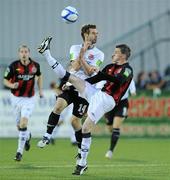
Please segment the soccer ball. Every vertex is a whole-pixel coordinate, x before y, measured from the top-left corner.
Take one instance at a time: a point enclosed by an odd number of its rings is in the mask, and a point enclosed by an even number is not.
[[[78,12],[77,11],[74,7],[68,6],[69,7],[66,7],[62,10],[61,15],[61,16],[64,21],[65,22],[69,24],[76,22],[78,18]]]

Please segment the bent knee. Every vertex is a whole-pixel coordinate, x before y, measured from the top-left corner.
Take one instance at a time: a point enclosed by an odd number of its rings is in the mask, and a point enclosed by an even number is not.
[[[84,124],[82,128],[82,133],[90,133],[91,131],[91,130],[90,126]]]
[[[28,123],[28,119],[24,118],[20,121],[19,128],[26,128]]]
[[[63,111],[65,107],[63,106],[58,106],[54,108],[53,111],[55,114],[59,114]]]
[[[77,130],[81,129],[81,122],[80,118],[73,116],[72,116],[71,120],[71,124],[75,131],[76,130]]]

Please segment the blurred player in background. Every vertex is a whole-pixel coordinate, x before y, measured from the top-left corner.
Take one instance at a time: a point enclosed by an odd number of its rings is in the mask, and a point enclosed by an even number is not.
[[[9,88],[11,89],[11,97],[12,105],[15,116],[16,121],[19,132],[18,146],[16,155],[14,159],[17,161],[21,161],[24,149],[27,151],[30,149],[30,144],[31,134],[27,129],[28,121],[32,113],[34,107],[35,101],[34,93],[35,94],[34,88],[35,80],[37,80],[38,87],[39,89],[39,94],[41,98],[43,96],[42,89],[42,77],[39,64],[31,59],[30,56],[30,49],[25,45],[21,45],[18,50],[19,56],[19,60],[12,62],[6,70],[4,76],[4,85]]]
[[[89,103],[88,111],[87,112],[88,116],[84,122],[82,128],[82,133],[81,154],[81,158],[75,170],[72,174],[75,175],[82,175],[87,168],[87,159],[91,143],[91,132],[95,125],[102,117],[106,113],[112,110],[120,101],[123,96],[126,92],[130,84],[133,77],[133,71],[132,67],[128,64],[128,59],[131,53],[131,49],[125,44],[117,45],[112,56],[112,63],[104,67],[103,71],[99,71],[96,75],[84,80],[73,75],[64,69],[62,65],[54,58],[51,56],[50,49],[50,43],[52,38],[48,36],[41,44],[39,48],[39,52],[43,54],[48,63],[56,74],[58,78],[60,78],[73,84],[76,89],[78,90],[82,97],[86,98]],[[91,85],[101,81],[106,80],[104,87],[100,90]],[[82,53],[86,51],[86,46],[81,49]],[[84,58],[80,58],[81,63],[84,63]],[[95,73],[97,71],[95,68],[94,71]]]
[[[97,41],[98,32],[96,28],[96,25],[90,24],[86,24],[88,25],[84,25],[81,29],[81,35],[83,40],[83,44],[71,46],[70,51],[70,58],[71,64],[70,69],[70,73],[75,75],[82,79],[85,79],[94,75],[95,71],[99,70],[100,66],[104,60],[104,53],[98,49],[95,45]],[[69,105],[73,103],[73,111],[71,119],[71,123],[75,131],[75,136],[77,141],[78,147],[78,154],[77,158],[79,161],[80,157],[81,148],[82,134],[82,127],[80,119],[81,119],[86,112],[87,110],[88,102],[83,98],[78,95],[78,91],[69,83],[65,84],[64,80],[61,88],[63,92],[58,96],[55,106],[49,117],[47,126],[47,130],[43,137],[41,141],[38,142],[38,147],[44,148],[43,147],[47,144],[49,144],[51,137],[51,135],[59,120],[61,112]],[[51,52],[44,54],[45,58],[49,59],[53,58],[52,57],[50,53]],[[43,53],[40,48],[38,52]],[[51,39],[48,39],[51,41],[52,37]]]
[[[106,122],[108,130],[111,132],[111,136],[110,145],[109,149],[105,155],[106,158],[111,159],[113,154],[113,151],[115,148],[120,136],[120,128],[125,118],[127,118],[128,114],[127,115],[128,111],[129,104],[128,106],[128,101],[129,91],[131,95],[134,96],[136,95],[136,89],[134,80],[132,78],[132,80],[129,87],[119,103],[119,104],[114,107],[114,109],[109,112],[105,114]]]

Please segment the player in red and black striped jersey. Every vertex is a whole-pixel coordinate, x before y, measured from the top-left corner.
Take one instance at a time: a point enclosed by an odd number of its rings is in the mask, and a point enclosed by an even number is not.
[[[29,58],[29,63],[28,65],[24,65],[21,60],[17,60],[12,63],[11,64],[7,69],[5,74],[4,78],[11,83],[18,84],[18,87],[16,88],[11,88],[11,91],[14,96],[30,97],[34,96],[35,93],[34,88],[35,80],[35,76],[40,76],[41,74],[40,69],[40,65],[36,62]]]
[[[99,70],[99,73],[97,75],[87,79],[85,80],[89,82],[89,83],[94,84],[100,81],[105,80],[106,80],[104,87],[100,90],[108,94],[113,97],[116,103],[117,104],[118,104],[121,98],[124,95],[130,84],[133,76],[133,71],[129,63],[120,64],[114,63],[115,64],[110,64],[105,67],[101,72]]]
[[[87,168],[87,158],[91,143],[91,132],[95,125],[101,118],[106,112],[108,112],[114,108],[116,104],[118,104],[122,97],[125,93],[129,86],[133,77],[133,70],[129,64],[128,59],[130,56],[131,51],[129,47],[125,44],[120,44],[122,45],[117,45],[112,56],[112,64],[106,66],[101,73],[99,70],[98,74],[86,80],[83,80],[73,75],[66,71],[63,67],[57,60],[52,57],[47,59],[45,55],[45,57],[48,63],[52,68],[55,73],[56,73],[58,77],[71,83],[89,103],[88,112],[87,111],[88,116],[83,124],[82,131],[82,137],[83,137],[81,145],[81,158],[72,175],[81,175]],[[38,49],[39,53],[45,54],[50,53],[49,48],[50,50],[50,43],[52,38],[48,37],[43,41]],[[101,91],[97,89],[90,84],[93,84],[106,79],[106,83]],[[80,59],[80,63],[83,63],[84,59]],[[85,50],[82,46],[82,51],[86,51]],[[96,69],[93,70],[96,71]]]
[[[37,78],[38,89],[39,87],[39,93],[40,97],[43,96],[42,89],[42,78],[39,64],[31,59],[30,56],[30,49],[25,45],[21,45],[23,46],[20,46],[18,51],[19,55],[19,60],[17,60],[10,64],[10,65],[6,70],[4,76],[4,85],[9,88],[11,89],[12,96],[11,98],[14,114],[15,112],[16,123],[17,121],[17,127],[19,131],[19,136],[18,147],[16,155],[14,159],[17,161],[21,160],[24,148],[24,146],[27,151],[30,149],[30,143],[29,143],[31,135],[29,131],[27,129],[28,120],[32,113],[34,106],[35,97],[34,96],[35,93],[34,88],[35,81]]]

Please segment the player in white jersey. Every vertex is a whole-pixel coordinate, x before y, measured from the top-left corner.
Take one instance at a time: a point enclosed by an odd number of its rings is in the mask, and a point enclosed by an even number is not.
[[[39,53],[43,54],[48,63],[51,67],[57,76],[58,77],[73,84],[83,97],[85,97],[89,103],[89,105],[87,113],[88,115],[83,124],[82,129],[82,133],[81,154],[81,158],[72,175],[82,175],[87,168],[87,159],[91,143],[92,138],[91,137],[91,132],[97,122],[101,119],[103,115],[111,110],[118,104],[128,88],[133,77],[133,68],[129,65],[128,60],[131,54],[131,50],[128,45],[124,44],[117,45],[112,55],[112,63],[105,66],[102,71],[98,71],[96,75],[85,80],[79,78],[65,70],[61,64],[57,60],[51,56],[50,49],[50,43],[53,37],[49,37],[44,39],[38,49]],[[104,87],[100,90],[91,85],[101,81],[106,80]],[[80,63],[85,63],[85,59],[80,58]],[[82,52],[86,52],[86,45],[82,49],[81,48]]]
[[[89,69],[86,64],[84,67],[80,67],[78,71],[73,70],[72,72],[72,68],[70,71],[74,74],[82,79],[90,78],[88,77],[94,74],[90,72],[91,73],[87,72],[91,69],[91,67],[100,67],[100,66],[103,62],[104,58],[104,54],[99,49],[94,46],[91,46],[93,47],[87,49],[86,54],[85,52],[84,57],[88,65],[91,66]],[[70,51],[70,60],[73,61],[77,60],[77,59],[79,56],[81,49],[83,46],[83,44],[79,44],[81,45],[75,45],[71,46]]]
[[[98,32],[96,28],[96,25],[88,24],[89,25],[84,25],[81,29],[81,35],[83,40],[83,44],[79,45],[75,45],[71,46],[70,51],[70,58],[71,64],[70,69],[70,73],[75,74],[82,79],[84,79],[93,76],[95,71],[99,69],[104,59],[104,53],[94,46],[97,41]],[[81,145],[82,137],[81,122],[80,120],[85,113],[86,113],[88,105],[88,103],[84,98],[80,97],[79,97],[78,93],[72,85],[70,86],[66,85],[64,81],[60,87],[63,92],[63,93],[58,96],[55,106],[49,117],[47,126],[47,130],[42,139],[42,140],[39,141],[37,145],[42,148],[48,144],[49,144],[52,132],[58,123],[60,116],[61,112],[69,105],[73,103],[73,111],[71,119],[71,123],[75,131],[75,135],[78,145],[78,158],[80,158]],[[52,58],[53,58],[50,53],[50,52],[45,54],[45,58],[49,59]],[[85,59],[82,62],[81,59]]]
[[[129,87],[124,95],[118,105],[117,105],[109,112],[105,114],[106,122],[108,130],[111,132],[110,146],[108,151],[106,152],[105,157],[109,159],[111,159],[113,154],[113,152],[119,139],[120,135],[120,128],[125,118],[127,118],[128,114],[127,115],[129,105],[128,103],[128,99],[129,93],[133,96],[137,95],[136,94],[136,89],[134,80],[132,78],[132,80]]]

